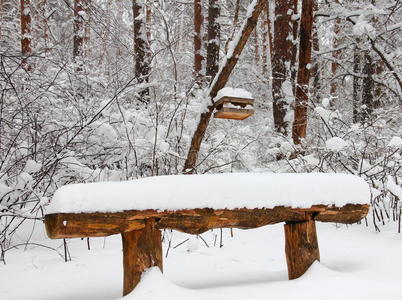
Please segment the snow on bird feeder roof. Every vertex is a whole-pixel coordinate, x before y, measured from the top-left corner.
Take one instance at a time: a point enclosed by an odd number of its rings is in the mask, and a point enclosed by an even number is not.
[[[309,208],[314,205],[333,205],[341,207],[347,204],[368,204],[370,200],[370,189],[367,183],[360,177],[348,174],[308,173],[291,174],[257,173],[230,173],[224,174],[182,175],[158,176],[120,182],[104,182],[66,185],[57,190],[50,204],[46,210],[46,214],[62,213],[119,212],[129,210],[143,210],[152,209],[160,211],[173,211],[183,209],[209,208],[216,209],[257,208],[272,208],[278,206],[297,208]]]
[[[215,102],[224,97],[244,98],[249,99],[253,99],[253,98],[252,94],[244,89],[240,88],[238,88],[226,87],[218,91],[217,96],[214,98]]]
[[[217,110],[214,115],[215,118],[229,119],[242,120],[247,118],[253,115],[254,111],[253,107],[254,101],[253,97],[251,93],[243,89],[239,88],[226,87],[218,91],[217,95],[214,99],[215,104]]]

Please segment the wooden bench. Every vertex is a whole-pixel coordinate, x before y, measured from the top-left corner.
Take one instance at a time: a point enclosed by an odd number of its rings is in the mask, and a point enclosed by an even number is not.
[[[318,205],[307,208],[294,208],[279,206],[272,208],[248,209],[215,209],[207,208],[160,211],[152,209],[144,210],[129,210],[113,213],[53,213],[45,216],[47,234],[51,238],[101,237],[116,234],[122,234],[123,250],[124,280],[123,295],[130,293],[138,283],[143,272],[150,267],[157,266],[162,270],[162,256],[161,229],[173,229],[192,234],[200,234],[208,230],[216,228],[235,228],[248,229],[281,222],[285,222],[284,228],[285,234],[285,248],[289,279],[297,278],[304,274],[311,264],[320,257],[315,225],[315,221],[349,224],[357,222],[367,215],[370,206],[363,204],[348,204],[341,207]]]

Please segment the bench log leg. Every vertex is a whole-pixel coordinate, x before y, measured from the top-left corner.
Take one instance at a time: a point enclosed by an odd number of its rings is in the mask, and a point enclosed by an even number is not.
[[[315,260],[320,260],[319,250],[315,223],[312,219],[308,221],[297,223],[288,223],[284,225],[285,235],[285,248],[288,270],[289,279],[295,279],[303,275]]]
[[[160,230],[156,229],[154,225],[155,224],[153,220],[148,220],[145,225],[144,229],[127,232],[122,233],[123,253],[124,280],[123,291],[123,296],[124,296],[130,293],[140,281],[142,273],[147,269],[154,266],[158,266],[162,271],[162,247]]]

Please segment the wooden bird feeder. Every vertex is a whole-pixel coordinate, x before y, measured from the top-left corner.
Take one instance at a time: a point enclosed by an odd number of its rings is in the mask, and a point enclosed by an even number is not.
[[[250,98],[245,98],[228,96],[224,96],[217,100],[215,105],[216,107],[216,111],[214,115],[214,118],[239,120],[243,120],[253,115],[254,113],[253,104],[254,106],[254,99]]]

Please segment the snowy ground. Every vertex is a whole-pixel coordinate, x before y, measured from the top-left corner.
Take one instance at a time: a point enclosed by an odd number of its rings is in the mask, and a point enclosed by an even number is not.
[[[235,230],[233,239],[228,229],[223,230],[223,247],[212,247],[218,230],[201,235],[211,247],[207,248],[201,240],[194,237],[188,242],[170,251],[164,262],[164,277],[156,269],[147,273],[138,287],[127,299],[248,299],[366,299],[402,299],[401,271],[402,267],[402,235],[396,233],[395,223],[385,227],[380,234],[374,232],[372,228],[358,225],[337,227],[333,224],[318,223],[317,228],[321,254],[321,263],[314,264],[306,274],[298,280],[288,281],[284,249],[284,237],[282,224],[273,225],[251,230]],[[6,265],[0,265],[0,299],[5,300],[37,300],[97,299],[95,300],[120,299],[122,290],[122,256],[120,236],[113,236],[108,238],[91,239],[91,251],[86,250],[86,242],[79,239],[69,240],[69,247],[73,261],[65,263],[57,252],[41,247],[30,246],[30,251],[24,251],[24,246],[6,253]],[[48,240],[43,233],[33,237],[32,242],[40,242],[53,247],[58,247],[62,254],[62,242],[57,240]],[[190,236],[174,232],[171,245],[175,246]]]

